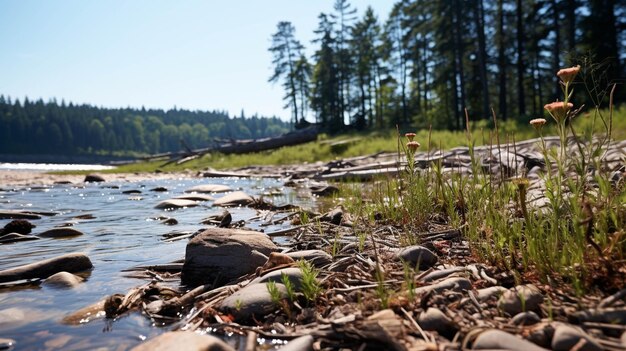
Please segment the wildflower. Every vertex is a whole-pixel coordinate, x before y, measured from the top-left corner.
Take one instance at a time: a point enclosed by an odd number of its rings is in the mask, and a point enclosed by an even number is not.
[[[554,118],[557,123],[564,120],[569,110],[573,107],[572,103],[557,102],[547,104],[543,107],[550,113],[550,115]]]
[[[528,178],[514,178],[513,180],[512,178],[512,183],[518,187],[519,189],[520,190],[524,190],[529,186],[529,182],[530,183]]]
[[[562,69],[557,72],[557,76],[561,79],[563,83],[567,84],[573,81],[576,76],[579,72],[581,67],[578,65],[573,67]]]
[[[534,119],[530,120],[530,124],[536,129],[538,130],[542,128],[546,123],[546,120],[543,118],[536,118],[538,119]]]
[[[415,141],[409,141],[406,145],[408,149],[412,152],[414,152],[421,146],[419,142]]]
[[[413,140],[416,135],[415,133],[409,132],[410,133],[406,133],[405,135],[409,141],[409,142],[413,142]]]

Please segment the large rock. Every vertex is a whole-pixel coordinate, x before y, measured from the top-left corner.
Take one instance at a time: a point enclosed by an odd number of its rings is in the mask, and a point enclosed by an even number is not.
[[[36,226],[24,219],[17,219],[7,223],[4,227],[4,233],[16,233],[25,235],[31,233],[32,228],[35,228]]]
[[[223,300],[219,308],[225,313],[232,314],[238,321],[243,322],[248,321],[254,318],[260,320],[267,314],[275,311],[278,307],[275,301],[273,300],[266,283],[250,284]],[[276,286],[280,294],[281,299],[287,296],[287,288],[282,284],[277,283]]]
[[[247,274],[255,272],[256,268],[263,265],[270,253],[279,250],[268,236],[259,232],[236,229],[220,228],[210,228],[199,234],[189,241],[186,248],[186,254],[181,277],[183,284],[196,285],[210,283],[223,284]]]
[[[209,335],[203,335],[189,331],[177,331],[175,332],[167,332],[149,340],[131,349],[131,351],[170,351],[175,350],[198,351],[235,351],[235,349],[231,347],[216,337]]]
[[[57,238],[63,238],[79,236],[83,235],[84,234],[80,231],[73,228],[66,227],[62,227],[60,228],[55,228],[47,230],[41,233],[40,233],[36,235],[40,237]]]
[[[498,350],[521,351],[546,351],[548,350],[521,338],[500,330],[491,329],[484,332],[479,335],[474,342],[472,350]]]
[[[155,208],[160,209],[172,209],[188,207],[194,207],[198,205],[197,201],[185,199],[167,199],[169,200],[164,200],[158,203],[155,207]]]
[[[201,193],[218,193],[232,191],[232,188],[226,185],[212,184],[203,184],[205,185],[201,185],[195,186],[186,190],[185,191],[185,192],[190,193],[194,192]]]
[[[418,245],[406,247],[398,251],[396,254],[397,259],[401,260],[408,263],[413,267],[416,267],[418,264],[420,270],[424,270],[430,268],[436,264],[438,260],[438,258],[436,254],[424,247]]]
[[[445,315],[442,311],[436,308],[430,307],[425,311],[421,312],[418,318],[418,323],[424,330],[431,331],[436,331],[442,335],[447,335],[455,333],[457,329],[452,320]]]
[[[240,206],[247,206],[253,204],[255,200],[249,195],[241,191],[235,191],[215,200],[213,203],[213,206],[231,207]]]
[[[46,278],[56,273],[64,271],[72,273],[83,271],[93,268],[93,266],[89,258],[85,255],[81,253],[72,253],[44,260],[34,263],[6,270],[0,271],[0,282],[6,282],[25,279],[41,278],[42,279]]]

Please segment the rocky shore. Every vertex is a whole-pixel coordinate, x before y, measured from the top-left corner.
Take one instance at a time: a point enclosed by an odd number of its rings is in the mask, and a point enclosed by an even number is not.
[[[531,274],[522,275],[481,262],[460,229],[432,219],[426,229],[409,233],[380,215],[368,221],[347,212],[341,204],[319,214],[288,206],[277,207],[261,198],[213,185],[208,178],[206,185],[189,189],[188,196],[165,200],[156,206],[184,209],[206,200],[227,211],[202,222],[210,227],[188,235],[174,236],[170,240],[188,240],[184,260],[134,268],[128,274],[146,281],[133,289],[104,297],[100,302],[68,314],[62,322],[71,325],[136,313],[167,325],[165,333],[135,346],[132,350],[237,350],[349,350],[626,350],[626,294],[621,263],[615,263],[618,281],[578,296],[569,285],[549,284]],[[317,196],[330,196],[339,190],[329,181],[354,179],[363,181],[379,177],[395,177],[406,169],[406,161],[393,154],[379,154],[332,162],[288,167],[251,167],[227,171],[206,170],[197,174],[148,174],[107,176],[105,181],[139,179],[143,177],[278,177],[286,185]],[[544,166],[535,140],[499,147],[476,148],[476,157],[484,168],[509,178],[522,173],[530,180],[528,204],[534,211],[547,207],[540,173]],[[88,256],[73,253],[0,272],[0,284],[57,284],[71,287],[81,283],[80,272],[92,268]],[[272,213],[273,223],[290,223],[287,229],[265,232],[250,230],[245,223],[233,222],[227,213],[230,206],[244,206]],[[438,158],[446,171],[471,174],[471,159],[467,147],[440,153],[416,153],[415,165],[422,170]],[[51,184],[59,181],[82,182],[84,177],[39,175],[29,180],[27,175],[1,172],[0,185]],[[603,161],[616,184],[624,181],[626,142],[613,143]],[[28,216],[42,216],[28,211],[2,211],[3,218],[30,220]],[[30,229],[9,233],[11,228],[28,228],[28,224],[14,223],[3,235],[31,236]],[[64,236],[81,235],[68,229],[45,234]],[[244,345],[227,337],[232,334],[243,336]],[[12,339],[0,339],[0,346],[11,347]],[[275,237],[287,238],[286,243],[276,244]],[[409,235],[417,241],[406,242]]]

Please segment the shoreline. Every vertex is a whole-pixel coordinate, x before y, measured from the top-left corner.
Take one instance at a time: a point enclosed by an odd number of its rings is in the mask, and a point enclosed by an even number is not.
[[[25,186],[48,186],[60,183],[82,184],[85,178],[85,174],[54,174],[40,171],[24,170],[0,170],[0,188],[6,187]],[[196,171],[165,172],[159,173],[150,172],[132,173],[102,173],[95,171],[89,174],[100,174],[107,182],[114,181],[118,181],[131,182],[145,180],[176,179],[177,178],[194,178],[198,176]]]

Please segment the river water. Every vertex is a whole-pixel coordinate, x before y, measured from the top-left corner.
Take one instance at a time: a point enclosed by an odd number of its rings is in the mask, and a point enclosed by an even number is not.
[[[30,221],[36,225],[32,234],[70,223],[85,235],[68,239],[43,238],[39,240],[0,245],[0,270],[34,262],[72,252],[81,252],[88,255],[94,266],[84,283],[73,289],[56,289],[38,285],[0,290],[0,337],[16,339],[16,350],[123,350],[131,348],[146,339],[166,331],[167,327],[156,326],[148,319],[137,313],[125,315],[114,321],[101,319],[75,326],[65,325],[60,322],[62,318],[72,312],[101,300],[105,296],[117,293],[125,294],[130,288],[144,284],[145,280],[126,277],[124,270],[138,265],[163,264],[184,258],[186,240],[164,242],[164,234],[175,232],[194,232],[206,226],[199,223],[204,217],[224,211],[220,208],[211,207],[211,202],[203,202],[200,206],[168,211],[153,208],[158,202],[183,194],[185,189],[201,184],[225,184],[256,197],[262,196],[277,205],[289,203],[311,208],[311,198],[300,196],[289,188],[283,188],[281,181],[269,179],[257,180],[229,178],[225,179],[181,179],[128,182],[87,183],[83,185],[56,185],[47,187],[0,190],[0,209],[22,209],[44,211],[55,211],[57,215]],[[230,209],[234,221],[246,220],[247,227],[272,231],[288,228],[289,224],[265,227],[265,213],[246,208]],[[168,226],[153,218],[162,216],[173,217],[178,221],[178,225]],[[122,194],[126,190],[140,190],[142,194],[134,195]],[[159,186],[166,187],[168,192],[157,192],[149,190]],[[5,225],[11,220],[0,220],[0,227]],[[79,219],[86,215],[92,215],[93,219]]]

